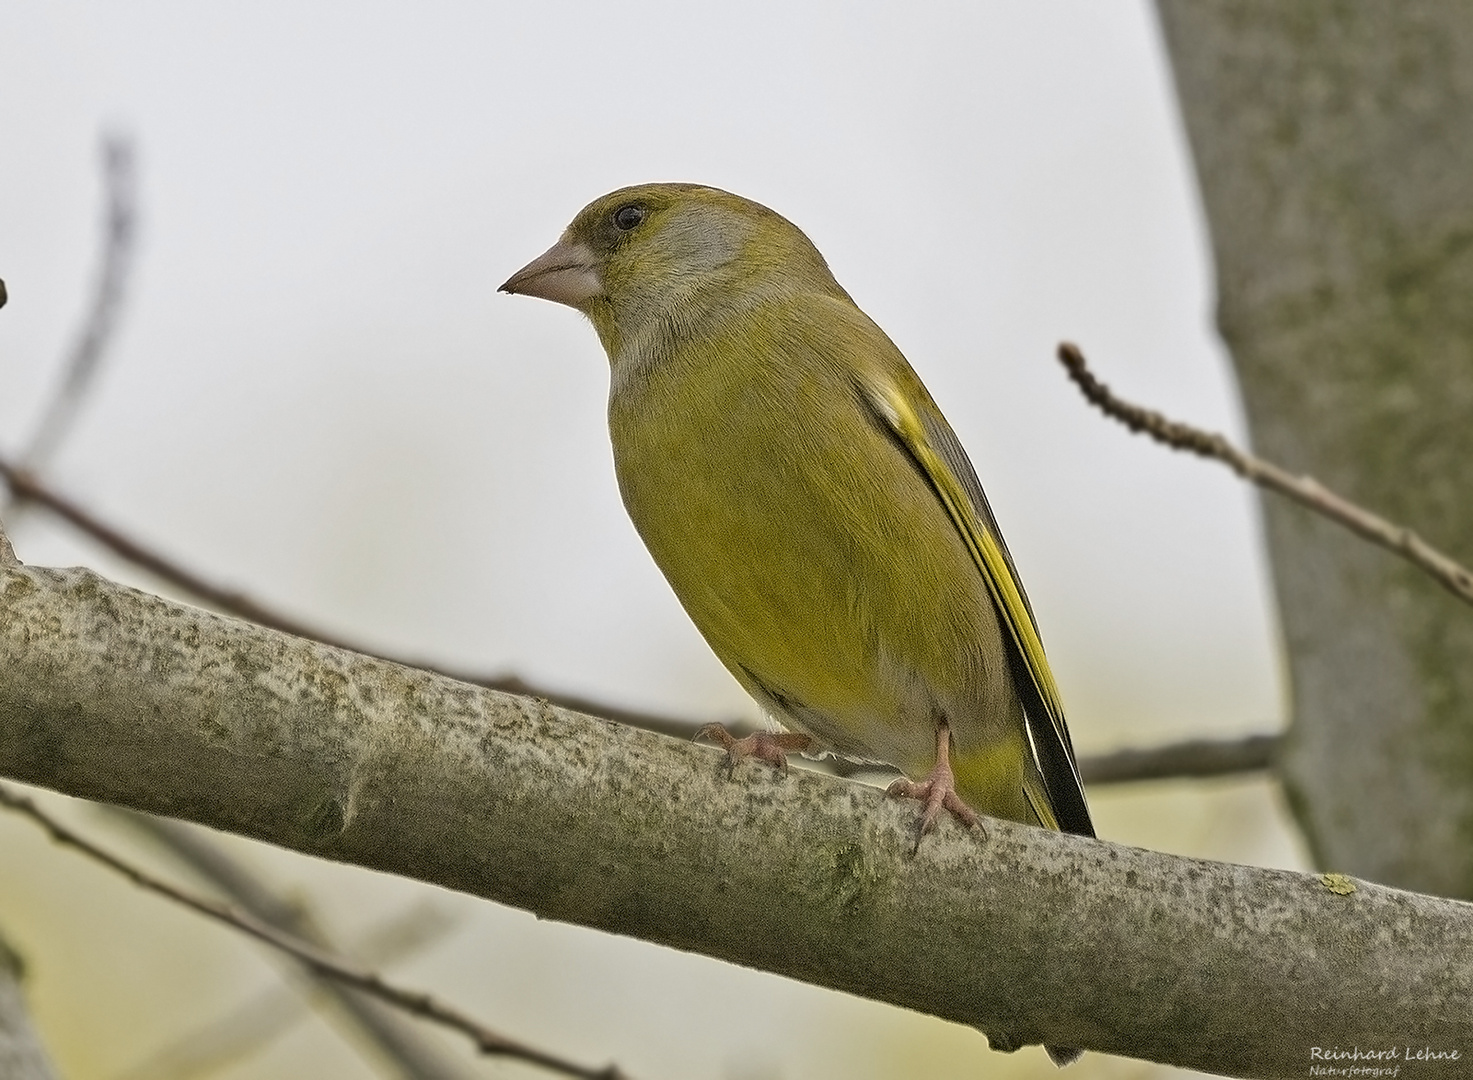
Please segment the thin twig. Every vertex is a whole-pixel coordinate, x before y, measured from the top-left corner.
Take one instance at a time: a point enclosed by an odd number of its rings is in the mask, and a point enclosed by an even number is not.
[[[325,644],[430,671],[487,688],[515,694],[542,698],[562,707],[678,737],[690,737],[698,726],[676,718],[627,709],[541,687],[513,675],[488,675],[460,670],[417,658],[396,656],[308,625],[233,589],[224,587],[128,535],[73,500],[55,491],[33,474],[0,456],[0,476],[18,503],[31,502],[47,510],[89,536],[120,557],[209,606],[266,627]],[[734,731],[743,725],[727,724]]]
[[[100,367],[118,320],[131,266],[137,222],[134,147],[129,137],[110,133],[101,140],[105,206],[100,264],[91,302],[78,334],[63,367],[56,390],[19,458],[28,468],[43,466],[65,437]]]
[[[324,950],[333,951],[333,944],[305,903],[283,899],[204,830],[189,827],[181,822],[104,805],[103,809],[166,848],[175,858],[221,890],[239,908],[282,932]],[[372,999],[309,969],[295,968],[310,995],[320,1001],[324,990],[330,1003],[337,1005],[337,1014],[349,1021],[358,1037],[354,1044],[376,1052],[395,1066],[399,1075],[419,1080],[456,1080],[467,1075],[461,1066],[446,1059],[437,1048],[424,1041],[422,1029]]]
[[[223,1014],[179,1035],[121,1071],[111,1074],[111,1080],[190,1080],[195,1077],[214,1077],[270,1045],[308,1017],[298,992],[277,983]],[[385,965],[418,951],[454,927],[439,911],[422,903],[377,925],[353,942],[353,952],[375,966]],[[314,978],[306,989],[310,1003],[331,1005],[330,994],[343,989],[332,980]],[[404,1074],[414,1080],[427,1080],[434,1072],[417,1072],[410,1066]],[[402,1017],[404,1024],[416,1023],[412,1018]]]
[[[284,933],[235,907],[192,894],[155,877],[102,848],[57,821],[29,798],[5,785],[0,785],[0,804],[32,818],[59,843],[73,847],[144,888],[150,890],[283,951],[316,972],[373,995],[412,1014],[467,1035],[482,1053],[521,1060],[580,1080],[628,1080],[615,1064],[600,1068],[585,1067],[498,1034],[462,1012],[422,992],[401,988],[375,973]]]
[[[695,728],[684,721],[619,708],[536,686],[516,676],[490,676],[452,669],[418,659],[394,656],[306,624],[260,602],[242,592],[222,586],[130,536],[39,480],[35,475],[0,456],[0,475],[18,502],[31,502],[48,510],[127,561],[214,608],[261,625],[329,645],[436,672],[463,681],[509,693],[541,697],[564,707],[671,734],[689,735]]]
[[[1286,496],[1348,528],[1361,537],[1409,560],[1462,600],[1473,604],[1473,572],[1425,542],[1412,530],[1389,521],[1327,489],[1312,477],[1293,474],[1278,466],[1239,449],[1221,435],[1206,432],[1118,398],[1089,370],[1080,349],[1071,343],[1061,343],[1058,349],[1058,357],[1088,401],[1135,432],[1142,432],[1167,446],[1221,461],[1245,479]]]
[[[1277,735],[1258,734],[1236,739],[1212,740],[1193,740],[1146,749],[1131,748],[1080,758],[1079,765],[1082,779],[1088,784],[1101,784],[1183,778],[1199,778],[1262,771],[1270,766],[1280,741]]]
[[[41,483],[29,470],[0,456],[0,474],[17,502],[32,502],[48,510],[98,541],[122,558],[214,607],[264,626],[346,648],[355,647],[299,623],[289,617],[258,604],[242,593],[220,586],[126,535],[87,510]]]

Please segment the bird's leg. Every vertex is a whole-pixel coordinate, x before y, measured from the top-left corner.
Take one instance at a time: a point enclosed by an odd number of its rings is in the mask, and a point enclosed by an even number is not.
[[[810,736],[795,733],[759,731],[742,738],[733,737],[721,723],[712,723],[704,726],[695,734],[694,739],[707,738],[721,746],[728,753],[728,769],[734,769],[736,764],[749,757],[763,761],[776,768],[787,771],[787,751],[802,752],[814,743]]]
[[[924,780],[917,783],[903,777],[892,782],[887,789],[887,796],[917,799],[924,804],[917,841],[917,849],[921,838],[932,829],[943,807],[969,828],[980,826],[979,815],[960,798],[956,791],[954,774],[949,762],[950,744],[949,726],[944,722],[938,725],[936,764]]]

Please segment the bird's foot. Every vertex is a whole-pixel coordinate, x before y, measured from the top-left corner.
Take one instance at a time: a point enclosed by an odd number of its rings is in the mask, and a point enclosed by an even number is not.
[[[968,806],[955,791],[954,780],[949,766],[939,765],[922,781],[917,783],[903,777],[891,782],[886,792],[890,797],[916,799],[924,804],[920,827],[921,836],[933,829],[942,809],[947,810],[966,826],[973,827],[980,825],[979,815]]]
[[[955,788],[955,777],[949,762],[949,728],[943,724],[938,731],[937,763],[922,781],[915,782],[903,777],[895,779],[885,791],[889,797],[916,799],[924,804],[914,850],[918,850],[922,838],[933,829],[942,809],[948,811],[967,827],[981,827],[980,816],[961,799]]]
[[[721,723],[711,723],[702,727],[694,736],[695,740],[706,738],[722,747],[728,754],[728,769],[733,770],[738,763],[747,758],[754,758],[765,762],[775,768],[787,771],[787,752],[802,752],[814,744],[810,736],[795,733],[759,731],[742,738],[733,737]]]

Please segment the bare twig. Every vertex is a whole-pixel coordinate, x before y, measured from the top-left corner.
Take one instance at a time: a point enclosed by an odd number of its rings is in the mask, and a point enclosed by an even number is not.
[[[258,604],[242,593],[220,586],[126,535],[79,505],[42,484],[29,470],[0,457],[0,474],[17,502],[32,502],[46,509],[101,543],[117,555],[213,607],[264,626],[342,647],[351,646],[297,622],[289,617]]]
[[[189,868],[215,885],[245,911],[286,934],[331,952],[334,946],[305,903],[282,899],[251,870],[206,833],[173,820],[107,806],[107,810],[160,844]],[[393,1064],[400,1075],[415,1080],[456,1080],[467,1075],[462,1067],[450,1061],[421,1037],[423,1031],[375,1000],[306,968],[295,968],[307,979],[309,996],[314,987],[324,990],[339,1015],[347,1020],[361,1043]]]
[[[196,1077],[214,1077],[277,1039],[306,1018],[299,991],[278,983],[225,1013],[181,1034],[122,1071],[112,1074],[112,1080],[189,1080]],[[383,922],[354,940],[353,952],[375,966],[383,966],[419,950],[429,942],[440,938],[454,925],[438,909],[422,903]],[[338,985],[327,979],[314,979],[307,988],[311,1003],[323,1002]],[[407,1072],[413,1080],[435,1077],[436,1072]]]
[[[57,388],[19,459],[29,468],[44,464],[66,435],[104,357],[118,319],[131,266],[137,218],[135,193],[134,146],[126,136],[111,133],[102,140],[103,177],[106,203],[99,270],[89,308],[63,368]]]
[[[41,809],[34,801],[5,785],[0,785],[0,804],[34,819],[56,842],[73,847],[145,889],[152,891],[283,951],[317,973],[373,995],[412,1014],[467,1035],[482,1053],[520,1060],[566,1076],[591,1080],[628,1080],[614,1064],[601,1068],[585,1067],[498,1034],[462,1012],[422,992],[402,988],[368,970],[285,933],[235,907],[192,894],[155,877],[86,839]]]
[[[518,677],[481,674],[458,670],[417,658],[395,656],[308,625],[231,588],[224,587],[119,530],[90,511],[45,484],[33,474],[0,456],[0,476],[18,502],[31,502],[46,509],[89,536],[120,557],[213,608],[272,629],[414,667],[432,671],[473,684],[520,695],[540,697],[562,707],[678,737],[691,737],[697,726],[685,721],[620,707],[534,685]],[[734,732],[743,728],[740,722],[728,725]]]
[[[1467,602],[1473,603],[1473,572],[1425,542],[1412,529],[1392,523],[1329,490],[1311,477],[1295,474],[1237,448],[1221,435],[1206,432],[1118,398],[1088,368],[1081,351],[1072,343],[1061,343],[1057,354],[1070,376],[1088,400],[1107,415],[1125,424],[1131,431],[1144,433],[1167,446],[1221,461],[1245,479],[1286,496],[1340,524],[1365,539],[1398,554],[1429,574],[1450,592]]]
[[[1087,784],[1099,784],[1217,776],[1259,771],[1269,768],[1280,740],[1278,735],[1259,734],[1238,739],[1216,740],[1191,740],[1147,749],[1131,748],[1081,758],[1079,764],[1081,776]]]

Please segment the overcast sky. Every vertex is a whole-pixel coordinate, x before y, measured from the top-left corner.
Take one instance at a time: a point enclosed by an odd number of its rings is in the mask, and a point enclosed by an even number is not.
[[[94,274],[100,206],[97,142],[106,130],[137,143],[141,230],[125,311],[103,375],[50,475],[59,486],[196,567],[334,630],[381,646],[701,720],[755,711],[691,627],[622,514],[602,418],[608,367],[591,327],[564,307],[495,293],[496,284],[549,245],[582,205],[615,186],[651,180],[704,181],[767,203],[807,231],[855,300],[886,329],[927,382],[973,457],[1033,599],[1080,749],[1276,728],[1282,718],[1276,633],[1252,498],[1226,470],[1149,445],[1088,409],[1051,357],[1059,339],[1075,340],[1118,392],[1178,417],[1244,437],[1227,359],[1213,331],[1209,244],[1152,9],[1143,2],[696,5],[687,3],[9,4],[0,41],[0,271],[12,298],[0,317],[0,449],[21,446],[74,332]],[[32,515],[12,530],[22,559],[88,563],[150,589],[158,586]],[[690,1047],[644,1075],[745,1077],[746,1042],[703,1028]],[[819,1076],[835,1059],[790,1033],[767,1044],[776,1076]],[[1132,843],[1166,843],[1136,825],[1160,812],[1105,801],[1101,831]],[[599,1031],[579,1046],[635,1066],[651,1037]],[[810,992],[783,984],[789,1011]]]

